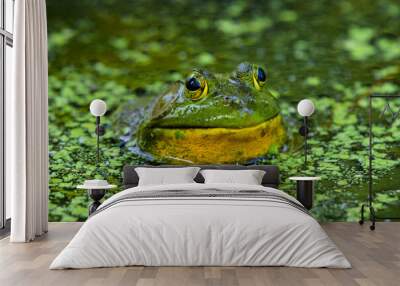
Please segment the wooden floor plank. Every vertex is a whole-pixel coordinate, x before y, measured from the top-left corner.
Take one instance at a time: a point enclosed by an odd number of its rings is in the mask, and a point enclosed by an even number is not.
[[[145,267],[141,266],[76,270],[66,270],[50,271],[48,267],[57,254],[63,249],[80,228],[81,223],[50,223],[49,233],[31,243],[25,244],[10,244],[8,238],[0,240],[0,286],[44,286],[48,285],[67,286],[115,285],[158,286],[218,286],[222,285],[233,286],[267,286],[294,285],[315,286],[324,285],[369,286],[391,286],[400,285],[398,276],[400,272],[400,223],[378,223],[376,231],[370,232],[367,226],[360,226],[355,223],[334,223],[324,224],[323,228],[343,252],[352,264],[353,269],[317,269],[278,267]]]

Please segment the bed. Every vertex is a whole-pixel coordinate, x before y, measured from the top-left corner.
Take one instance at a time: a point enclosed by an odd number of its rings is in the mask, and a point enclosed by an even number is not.
[[[279,172],[277,166],[240,166],[232,165],[216,166],[198,166],[202,169],[231,169],[236,170],[257,169],[266,171],[260,185],[230,184],[205,184],[200,173],[195,178],[196,183],[143,186],[138,186],[139,177],[135,171],[136,166],[125,166],[123,179],[124,190],[105,201],[94,214],[90,216],[73,239],[50,265],[50,269],[109,267],[136,265],[153,266],[276,266],[350,268],[350,264],[343,254],[330,239],[318,223],[298,201],[278,189],[279,183]]]

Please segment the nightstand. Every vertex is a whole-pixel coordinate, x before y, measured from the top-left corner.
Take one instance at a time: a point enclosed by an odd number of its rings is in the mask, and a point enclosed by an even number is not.
[[[313,205],[314,187],[315,183],[314,182],[319,180],[322,178],[318,177],[290,177],[289,179],[297,182],[297,189],[296,187],[297,195],[297,200],[302,203],[305,208],[309,210],[311,209]]]
[[[83,185],[78,185],[77,188],[80,189],[86,189],[89,196],[93,201],[91,205],[89,207],[89,215],[90,215],[97,210],[96,209],[100,206],[101,202],[100,201],[104,196],[107,190],[117,187],[114,185],[109,185],[107,181],[103,180],[86,180]]]

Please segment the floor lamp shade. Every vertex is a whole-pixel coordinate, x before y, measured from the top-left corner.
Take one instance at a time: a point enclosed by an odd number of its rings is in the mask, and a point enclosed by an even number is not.
[[[106,113],[107,109],[107,105],[106,104],[103,100],[97,99],[96,99],[92,101],[90,105],[90,111],[92,115],[97,117],[102,116]]]
[[[305,100],[302,100],[298,103],[297,110],[300,115],[304,117],[308,117],[312,115],[314,112],[315,111],[315,107],[312,101],[308,99],[303,99]]]

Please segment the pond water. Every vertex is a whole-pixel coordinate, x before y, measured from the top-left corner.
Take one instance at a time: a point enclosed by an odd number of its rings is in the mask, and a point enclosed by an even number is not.
[[[97,174],[94,164],[95,154],[94,118],[87,112],[90,101],[96,98],[105,99],[109,109],[103,121],[107,126],[107,131],[101,142],[103,169],[111,183],[120,184],[122,165],[127,164],[144,163],[144,159],[129,151],[129,146],[121,146],[119,136],[125,132],[113,123],[120,106],[132,105],[140,108],[166,89],[170,83],[184,78],[195,67],[221,73],[231,72],[239,62],[247,61],[263,65],[268,71],[267,86],[279,100],[288,135],[287,144],[278,152],[259,159],[253,163],[279,165],[282,173],[282,189],[293,194],[294,184],[286,178],[299,174],[320,175],[323,179],[318,185],[313,213],[319,220],[358,220],[359,207],[367,198],[368,137],[367,112],[369,93],[399,94],[400,74],[400,3],[391,0],[329,1],[162,1],[73,0],[67,1],[47,0],[49,42],[49,99],[50,143],[50,220],[72,221],[86,219],[87,196],[75,190],[75,186]],[[400,139],[400,119],[393,122],[389,113],[379,116],[386,102],[377,98],[374,102],[374,177],[378,215],[400,216]],[[310,161],[305,172],[303,165],[303,138],[297,134],[302,120],[296,112],[296,104],[303,98],[313,99],[317,112],[311,117]],[[391,107],[395,113],[400,107],[400,100],[391,100]]]

